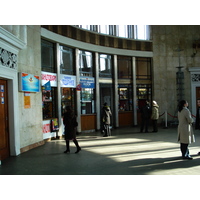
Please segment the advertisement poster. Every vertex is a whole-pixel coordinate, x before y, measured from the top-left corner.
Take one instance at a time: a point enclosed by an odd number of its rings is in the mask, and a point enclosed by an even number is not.
[[[31,108],[31,103],[30,96],[30,92],[25,92],[24,95],[24,107],[25,109],[30,108]]]
[[[26,73],[19,73],[19,90],[25,92],[40,92],[40,77],[38,76]]]

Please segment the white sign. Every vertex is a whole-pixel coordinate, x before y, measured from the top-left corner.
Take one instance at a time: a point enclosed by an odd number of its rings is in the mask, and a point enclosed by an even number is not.
[[[76,76],[69,75],[65,75],[61,74],[60,77],[60,83],[61,85],[59,86],[63,87],[74,88],[76,87]]]
[[[50,82],[51,87],[57,87],[57,74],[55,73],[43,72],[42,70],[41,75],[41,82],[43,87],[49,80]]]

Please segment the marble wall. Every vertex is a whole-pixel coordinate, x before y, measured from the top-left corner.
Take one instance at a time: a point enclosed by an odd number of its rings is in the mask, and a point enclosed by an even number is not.
[[[41,31],[40,26],[34,25],[3,25],[1,27],[13,34],[17,38],[24,42],[27,46],[25,48],[20,50],[18,54],[18,58],[17,71],[19,72],[23,72],[36,75],[41,75]],[[18,92],[19,106],[19,111],[18,115],[19,121],[20,145],[20,149],[39,142],[43,140],[42,125],[42,113],[41,92],[37,93],[30,93],[30,108],[24,108],[24,92]]]
[[[195,56],[193,55],[194,51],[193,46],[194,41],[200,39],[200,26],[186,25],[153,25],[152,28],[153,52],[153,92],[153,98],[157,101],[160,106],[160,114],[166,110],[172,115],[176,114],[177,102],[177,96],[176,73],[179,70],[175,67],[183,66],[182,70],[184,73],[184,97],[189,103],[190,108],[191,106],[191,102],[193,97],[191,97],[191,93],[190,72],[187,70],[192,67],[200,67],[200,49]],[[182,51],[177,51],[180,49]]]

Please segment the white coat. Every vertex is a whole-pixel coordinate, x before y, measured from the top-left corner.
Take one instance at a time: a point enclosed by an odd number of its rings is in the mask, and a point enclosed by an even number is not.
[[[193,119],[190,112],[188,108],[184,107],[181,112],[178,112],[178,118],[179,122],[178,129],[178,140],[180,143],[189,144],[192,142],[195,142],[195,138],[194,137],[192,125],[193,121]]]

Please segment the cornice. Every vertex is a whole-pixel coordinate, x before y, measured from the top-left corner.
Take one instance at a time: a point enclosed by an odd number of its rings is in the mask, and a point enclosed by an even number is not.
[[[4,29],[1,26],[0,29],[0,40],[2,40],[10,44],[14,47],[18,49],[19,50],[24,49],[26,47],[26,43],[19,39],[14,35],[8,31]]]

